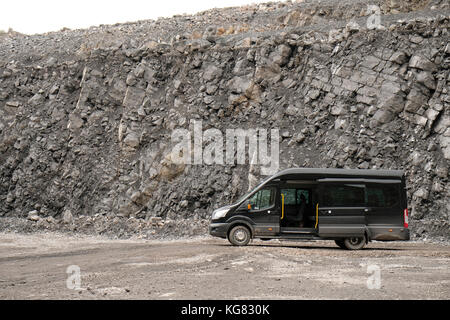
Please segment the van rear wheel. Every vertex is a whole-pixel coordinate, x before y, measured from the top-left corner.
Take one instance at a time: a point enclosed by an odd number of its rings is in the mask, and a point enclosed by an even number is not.
[[[364,234],[363,236],[357,237],[352,237],[344,239],[344,245],[346,249],[351,250],[358,250],[363,248],[366,242],[366,238]]]
[[[251,235],[250,230],[246,227],[242,225],[239,225],[232,228],[228,235],[228,239],[230,243],[236,246],[243,246],[247,245],[250,241],[251,239]]]

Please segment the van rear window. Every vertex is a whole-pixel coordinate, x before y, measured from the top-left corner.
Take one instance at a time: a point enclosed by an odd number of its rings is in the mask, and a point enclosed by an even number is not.
[[[367,205],[371,207],[392,207],[398,204],[400,199],[399,192],[399,185],[393,185],[387,184],[379,185],[375,185],[368,184],[366,187]]]
[[[337,185],[330,184],[324,186],[323,195],[323,200],[322,202],[324,206],[365,206],[365,196],[364,185],[355,184],[351,184]]]

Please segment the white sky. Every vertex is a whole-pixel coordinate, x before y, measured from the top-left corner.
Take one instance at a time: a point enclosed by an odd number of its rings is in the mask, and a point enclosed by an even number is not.
[[[120,22],[129,22],[147,19],[156,19],[160,17],[169,17],[173,15],[186,13],[190,14],[216,7],[227,7],[255,3],[269,2],[270,0],[163,0],[156,1],[152,0],[147,1],[141,0],[57,0],[0,0],[0,30],[6,31],[11,28],[19,32],[29,34],[60,30],[64,27],[74,29],[103,24],[114,24]]]

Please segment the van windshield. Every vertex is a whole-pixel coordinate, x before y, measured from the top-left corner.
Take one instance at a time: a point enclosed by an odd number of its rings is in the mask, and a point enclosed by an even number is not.
[[[269,180],[273,177],[272,176],[268,176],[258,185],[250,191],[248,192],[237,201],[234,203],[237,204],[241,202],[249,196],[257,189],[259,188]]]

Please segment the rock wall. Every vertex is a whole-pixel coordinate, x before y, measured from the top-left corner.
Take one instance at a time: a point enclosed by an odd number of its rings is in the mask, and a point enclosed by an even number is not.
[[[123,32],[122,25],[84,31],[67,31],[35,36],[20,36],[0,41],[0,216],[5,217],[30,217],[34,220],[73,222],[78,217],[95,216],[144,221],[200,221],[207,219],[214,208],[235,200],[257,181],[263,178],[258,167],[243,165],[184,165],[173,162],[171,135],[177,128],[192,130],[192,120],[202,121],[203,129],[215,128],[224,133],[230,128],[275,128],[280,130],[280,170],[289,167],[321,167],[405,169],[407,176],[409,205],[412,209],[411,226],[415,237],[449,237],[450,200],[449,177],[450,143],[449,75],[450,53],[448,4],[407,13],[398,13],[386,8],[386,3],[377,2],[387,14],[381,16],[382,28],[367,29],[366,1],[356,1],[358,7],[342,19],[338,19],[335,8],[349,7],[352,3],[328,1],[323,10],[306,11],[312,3],[283,5],[272,10],[283,26],[256,32],[250,20],[246,29],[223,33],[218,26],[206,26],[200,36],[174,36],[165,42],[151,39],[138,32],[143,25],[127,26],[136,30],[137,37],[107,37],[108,33]],[[267,14],[267,8],[256,12],[254,21]],[[103,42],[92,42],[103,34]],[[170,21],[186,21],[185,16]]]

